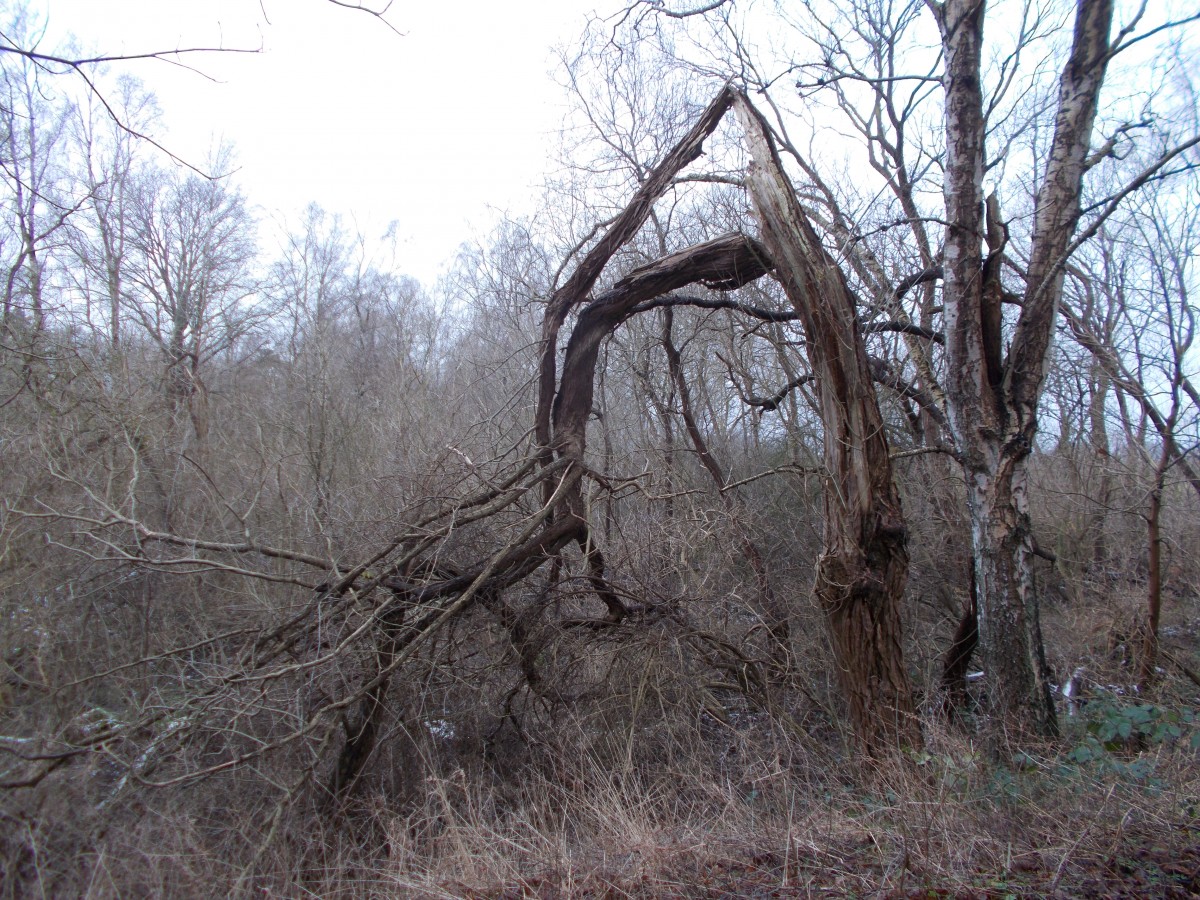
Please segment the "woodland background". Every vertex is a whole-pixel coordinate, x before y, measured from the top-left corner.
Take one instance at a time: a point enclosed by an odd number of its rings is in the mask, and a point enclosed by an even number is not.
[[[156,145],[155,95],[125,67],[38,56],[38,22],[12,8],[1,30],[0,427],[0,891],[6,896],[837,896],[1187,896],[1200,889],[1196,751],[1200,746],[1200,401],[1195,331],[1200,205],[1195,14],[1154,5],[1115,8],[1073,198],[1045,290],[1029,288],[1066,97],[1088,3],[993,3],[973,81],[982,88],[976,203],[952,203],[965,132],[949,112],[964,64],[953,22],[985,11],[972,2],[739,5],[721,0],[691,9],[641,1],[593,22],[560,60],[572,110],[539,208],[466,245],[442,281],[424,285],[393,269],[388,246],[313,205],[274,242],[233,176],[234,146],[184,164]],[[867,473],[897,495],[899,580],[871,601],[870,639],[839,630],[840,600],[828,600],[839,482],[827,374],[814,328],[842,295],[864,378],[851,393],[880,419],[860,435],[891,468]],[[957,377],[992,371],[997,398],[1018,382],[1033,309],[1047,299],[1045,369],[1033,386],[1015,452],[1014,607],[1031,618],[1031,689],[1010,692],[1001,649],[970,637],[995,578],[973,512],[995,472],[972,458]],[[772,164],[754,150],[752,105],[816,239],[808,258],[823,289],[798,300],[763,218],[751,181]],[[960,366],[961,288],[986,282],[976,367]],[[970,278],[952,270],[964,215],[975,220]]]

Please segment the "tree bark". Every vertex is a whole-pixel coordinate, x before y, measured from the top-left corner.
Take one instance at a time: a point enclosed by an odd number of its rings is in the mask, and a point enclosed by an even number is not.
[[[352,725],[348,719],[343,719],[346,739],[338,756],[327,787],[330,796],[337,799],[346,797],[357,784],[375,748],[386,710],[386,702],[390,678],[378,678],[366,689],[359,703],[358,721]],[[401,646],[406,606],[401,596],[395,596],[397,602],[386,616],[381,619],[376,647],[376,676],[387,672]]]
[[[535,437],[545,454],[549,454],[552,440],[552,407],[558,405],[556,378],[558,338],[562,326],[571,309],[584,301],[598,280],[611,256],[634,236],[648,218],[655,202],[670,187],[675,176],[687,165],[701,155],[704,142],[720,122],[732,101],[732,94],[727,88],[717,96],[694,125],[652,172],[598,243],[587,254],[565,284],[552,294],[543,317],[541,357],[539,376],[539,398],[535,419]]]
[[[1171,455],[1169,447],[1164,446],[1155,473],[1155,479],[1150,495],[1147,516],[1147,529],[1148,551],[1147,617],[1142,638],[1139,669],[1139,686],[1142,691],[1149,689],[1155,679],[1159,650],[1159,630],[1162,600],[1162,546],[1161,523],[1162,500],[1166,471],[1170,463]]]
[[[738,95],[734,105],[746,135],[752,161],[746,183],[762,228],[762,240],[775,263],[776,273],[803,325],[822,415],[827,479],[824,490],[824,549],[818,561],[815,594],[827,620],[855,739],[866,756],[879,757],[923,744],[902,651],[900,605],[907,578],[906,528],[857,314],[857,302],[838,266],[821,245],[784,172],[765,122],[744,95]]]
[[[985,212],[983,189],[986,126],[981,80],[985,3],[980,0],[930,2],[943,36],[946,159],[944,187],[946,214],[944,309],[947,355],[946,399],[951,429],[964,467],[972,526],[978,593],[979,649],[988,680],[989,705],[998,727],[1048,736],[1058,732],[1039,622],[1039,610],[1033,574],[1033,543],[1027,499],[1027,464],[1037,429],[1037,411],[1061,295],[1065,255],[1079,217],[1081,184],[1100,90],[1108,58],[1112,0],[1079,0],[1071,54],[1060,78],[1058,109],[1045,177],[1038,194],[1023,304],[1006,359],[1001,352],[1002,331],[993,310],[1000,268],[990,264],[1003,247],[992,231],[1000,226],[997,203]],[[981,249],[985,236],[993,255],[985,263]]]

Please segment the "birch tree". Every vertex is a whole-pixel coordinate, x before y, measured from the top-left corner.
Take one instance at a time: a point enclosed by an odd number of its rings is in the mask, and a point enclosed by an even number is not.
[[[984,4],[969,0],[930,5],[937,20],[945,54],[945,184],[946,221],[943,299],[946,336],[946,396],[950,425],[966,478],[979,596],[979,648],[993,681],[994,707],[999,716],[1042,734],[1053,734],[1057,727],[1044,655],[1032,563],[1034,546],[1028,510],[1026,465],[1036,436],[1038,403],[1046,376],[1046,362],[1055,327],[1067,253],[1079,217],[1082,179],[1090,149],[1097,106],[1109,56],[1113,6],[1106,0],[1079,3],[1069,59],[1062,70],[1053,137],[1037,197],[1020,313],[1005,355],[999,321],[1003,290],[997,265],[1009,238],[993,199],[989,216],[984,201],[984,174],[988,159],[985,102],[980,75],[983,51]],[[986,269],[982,246],[997,255]]]

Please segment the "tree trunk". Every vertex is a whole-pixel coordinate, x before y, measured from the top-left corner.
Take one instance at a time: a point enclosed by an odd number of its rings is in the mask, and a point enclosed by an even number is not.
[[[1058,731],[1042,644],[1032,564],[1033,546],[1027,504],[1027,462],[1037,430],[1037,414],[1061,293],[1066,253],[1080,214],[1080,192],[1098,99],[1108,58],[1112,0],[1079,0],[1071,54],[1060,78],[1057,116],[1044,178],[1038,193],[1023,302],[1007,356],[1003,355],[1004,328],[999,315],[1000,263],[1008,235],[994,198],[983,204],[986,124],[981,79],[985,3],[980,0],[948,0],[931,5],[941,30],[944,53],[946,161],[944,187],[946,214],[944,312],[947,354],[947,405],[951,429],[964,468],[972,526],[979,600],[979,649],[987,676],[989,706],[996,715],[996,731],[1053,735]],[[985,261],[981,248],[985,237],[990,251]]]
[[[1110,378],[1100,362],[1093,358],[1091,368],[1091,395],[1089,407],[1089,420],[1090,442],[1099,472],[1099,485],[1095,491],[1093,512],[1088,530],[1092,536],[1091,566],[1094,577],[1101,577],[1106,570],[1109,555],[1105,527],[1108,509],[1111,501],[1113,477],[1106,418],[1106,407]]]
[[[1021,730],[1049,736],[1057,732],[1057,721],[1049,684],[1049,672],[1045,661],[1033,567],[1034,550],[1031,525],[1027,507],[1025,454],[1018,455],[1010,449],[1007,454],[1000,450],[998,472],[992,478],[978,471],[968,481],[968,505],[971,515],[978,595],[978,639],[987,680],[988,710],[1002,722],[1019,724]]]
[[[1147,517],[1148,558],[1147,619],[1144,627],[1139,672],[1139,686],[1143,691],[1149,688],[1155,679],[1159,650],[1159,630],[1162,600],[1162,546],[1161,523],[1162,502],[1166,473],[1172,460],[1173,440],[1166,439],[1155,472],[1155,477],[1150,496]],[[1173,411],[1170,419],[1173,427],[1175,415]]]
[[[899,608],[907,578],[906,529],[856,309],[858,305],[841,271],[819,242],[784,173],[765,122],[743,94],[734,103],[746,134],[752,160],[747,185],[762,227],[762,241],[775,262],[776,272],[804,327],[821,410],[827,471],[824,493],[824,549],[818,561],[815,594],[827,622],[856,741],[865,755],[878,757],[923,744],[902,651]]]
[[[383,721],[390,678],[382,677],[365,690],[358,706],[358,721],[352,725],[347,717],[343,719],[346,739],[336,761],[327,786],[331,798],[340,799],[348,795],[357,784],[375,748]],[[398,604],[394,610],[381,620],[377,639],[375,676],[388,671],[400,647],[406,607]],[[403,601],[402,597],[396,596],[396,601]]]

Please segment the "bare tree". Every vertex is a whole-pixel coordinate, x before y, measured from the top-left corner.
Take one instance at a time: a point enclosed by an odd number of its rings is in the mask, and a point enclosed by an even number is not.
[[[1108,225],[1086,257],[1068,269],[1072,279],[1065,314],[1071,333],[1092,357],[1115,393],[1126,445],[1147,476],[1143,516],[1147,530],[1146,614],[1138,663],[1140,685],[1146,689],[1155,681],[1164,580],[1162,517],[1173,471],[1200,496],[1200,480],[1194,455],[1200,444],[1200,396],[1193,382],[1192,348],[1195,340],[1196,316],[1194,258],[1198,227],[1196,212],[1197,184],[1194,171],[1174,185],[1158,184],[1132,200]],[[1132,406],[1141,420],[1151,424],[1148,439],[1134,421]]]
[[[1140,128],[1136,120],[1109,122],[1109,139],[1092,143],[1098,105],[1110,63],[1117,54],[1196,19],[1146,23],[1144,6],[1112,37],[1112,4],[1079,2],[1054,83],[1032,57],[1032,47],[1065,31],[1057,16],[1027,4],[1010,29],[985,42],[986,3],[951,0],[884,7],[859,3],[831,19],[814,3],[793,19],[807,48],[784,60],[756,53],[725,8],[685,23],[680,34],[695,41],[687,54],[695,71],[742,79],[764,95],[785,155],[800,169],[808,212],[838,249],[840,265],[863,292],[866,308],[881,311],[905,330],[911,401],[919,403],[929,444],[937,442],[939,408],[967,481],[979,602],[979,647],[991,684],[987,695],[998,720],[1043,735],[1057,730],[1040,630],[1032,563],[1036,548],[1028,511],[1027,465],[1037,434],[1037,418],[1068,258],[1133,191],[1164,173],[1197,142],[1193,134],[1174,141],[1107,196],[1084,200],[1085,173],[1126,146]],[[858,139],[858,157],[877,178],[878,191],[847,189],[832,180],[830,154],[816,143],[823,108],[836,113]],[[985,183],[1032,192],[1027,226],[1006,217],[997,191],[986,197]],[[1015,179],[1015,148],[1026,146],[1038,163],[1022,182]],[[943,358],[930,342],[940,313]],[[812,128],[814,136],[802,142],[793,137],[797,127]],[[927,41],[930,18],[942,40]],[[800,104],[785,95],[797,90]],[[943,203],[929,202],[935,190]]]
[[[122,307],[128,304],[126,271],[135,189],[139,175],[137,170],[138,142],[131,132],[119,126],[93,96],[88,96],[79,106],[72,121],[72,135],[82,169],[81,184],[87,189],[87,199],[73,228],[71,246],[81,265],[82,278],[72,273],[78,291],[83,295],[89,319],[94,298],[103,304],[107,317],[106,327],[111,350],[116,354],[121,348]],[[131,130],[146,131],[157,114],[154,98],[134,79],[126,77],[118,80],[116,98],[109,102],[122,121],[129,123]]]
[[[985,211],[983,179],[987,155],[985,99],[979,75],[983,51],[984,6],[976,3],[954,2],[933,6],[945,50],[946,217],[944,305],[947,336],[947,408],[965,472],[976,547],[980,651],[994,679],[994,707],[1003,718],[1043,734],[1053,734],[1057,727],[1048,682],[1032,569],[1033,543],[1027,505],[1025,468],[1037,428],[1037,409],[1064,276],[1063,264],[1080,212],[1081,187],[1108,57],[1112,7],[1104,2],[1079,4],[1071,54],[1061,76],[1057,117],[1032,229],[1021,312],[1005,356],[998,322],[1002,297],[997,258],[985,269],[981,248],[985,241],[992,255],[1004,253],[1008,236],[994,199]]]
[[[47,323],[47,294],[50,248],[65,232],[64,226],[79,204],[64,189],[66,124],[72,109],[67,99],[43,87],[40,70],[34,62],[21,57],[3,57],[0,88],[0,135],[5,143],[1,170],[5,185],[5,240],[3,322],[8,326],[18,317],[27,317],[35,334],[43,332]],[[19,14],[5,29],[23,37],[37,26],[27,18]]]
[[[147,49],[142,52],[112,54],[102,52],[80,53],[74,36],[63,48],[43,48],[44,28],[30,26],[22,15],[17,21],[0,32],[0,58],[42,73],[47,76],[74,77],[80,81],[89,101],[103,108],[116,128],[130,138],[148,143],[176,162],[203,176],[227,174],[215,169],[207,173],[173,153],[147,130],[137,117],[128,117],[120,101],[111,102],[110,93],[100,76],[114,65],[160,62],[191,69],[191,60],[215,54],[258,54],[262,47],[199,46]],[[393,3],[388,2],[378,6],[341,0],[325,0],[336,6],[365,13],[375,18],[398,36],[404,36],[387,17]],[[266,5],[259,7],[265,21],[269,24]]]
[[[198,439],[203,440],[207,430],[207,393],[203,377],[206,362],[238,338],[252,315],[247,303],[253,287],[248,268],[254,250],[252,221],[240,192],[220,182],[160,170],[147,172],[138,187],[135,200],[131,258],[127,268],[131,316],[161,351],[164,368],[164,388],[169,402],[188,411]]]

